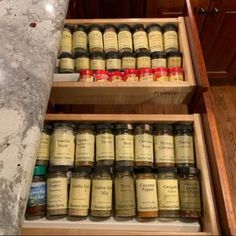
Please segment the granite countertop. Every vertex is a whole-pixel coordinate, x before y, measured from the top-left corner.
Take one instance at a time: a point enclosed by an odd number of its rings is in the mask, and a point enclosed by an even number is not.
[[[0,0],[0,110],[0,234],[9,235],[20,234],[21,226],[23,222],[27,199],[32,177],[32,173],[35,162],[35,157],[40,137],[40,130],[42,126],[50,92],[60,38],[60,32],[68,5],[68,0]]]

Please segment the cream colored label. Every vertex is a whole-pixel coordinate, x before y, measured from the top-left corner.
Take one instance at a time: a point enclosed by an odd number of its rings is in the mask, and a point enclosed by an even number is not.
[[[105,60],[101,59],[102,60],[98,59],[91,59],[90,62],[90,66],[91,70],[105,70]]]
[[[61,58],[59,64],[60,71],[61,70],[65,69],[74,70],[74,60],[70,58]]]
[[[128,75],[130,76],[125,76],[127,77],[126,82],[138,82],[139,80],[138,76],[134,75]]]
[[[147,36],[146,32],[142,31],[137,31],[139,32],[135,32],[133,35],[134,45],[134,50],[136,51],[137,49],[144,48],[148,49],[148,43]]]
[[[102,34],[101,32],[97,30],[95,30],[91,31],[88,35],[89,39],[89,46],[90,50],[94,49],[95,48],[102,48],[103,50],[103,45]]]
[[[181,57],[169,57],[167,61],[168,63],[168,68],[175,67],[181,67]]]
[[[42,132],[41,135],[41,137],[38,151],[37,156],[37,160],[49,160],[50,143],[50,135],[47,134]]]
[[[174,140],[175,144],[175,150],[176,162],[177,164],[182,163],[195,163],[194,159],[194,155],[193,140],[192,136],[188,135],[178,135],[180,136],[175,136]]]
[[[131,32],[127,31],[122,31],[118,33],[118,38],[119,50],[121,50],[125,48],[128,48],[132,50],[133,48],[132,43],[132,39]]]
[[[114,160],[114,136],[113,134],[105,133],[103,134],[98,134],[96,137],[96,159],[97,161],[102,160]]]
[[[76,58],[75,61],[75,66],[77,71],[85,69],[89,69],[90,68],[89,64],[90,62],[89,58],[83,57],[79,57],[81,58]]]
[[[137,210],[140,211],[156,211],[158,210],[157,193],[156,180],[154,179],[137,179],[136,182],[136,190],[137,206]]]
[[[155,163],[175,163],[174,149],[174,145],[173,136],[169,135],[157,135],[155,136],[154,137],[155,156]]]
[[[136,59],[133,57],[123,57],[122,60],[122,69],[132,68],[136,68]]]
[[[83,133],[85,134],[77,134],[76,137],[76,152],[75,161],[77,162],[81,161],[85,161],[94,162],[94,154],[95,138],[93,134]]]
[[[114,69],[121,69],[121,59],[107,59],[106,62],[106,66],[107,70]]]
[[[139,135],[135,135],[135,162],[153,162],[153,136],[149,134],[137,134]]]
[[[156,75],[155,80],[156,81],[168,81],[169,79],[169,77],[167,76],[162,75],[162,76],[157,77]]]
[[[137,66],[138,70],[140,68],[150,68],[151,66],[151,61],[150,57],[149,57],[143,56],[145,57],[137,57]]]
[[[87,34],[85,32],[81,31],[75,31],[73,34],[73,51],[76,48],[82,48],[86,50],[87,50]]]
[[[159,31],[153,31],[148,34],[149,46],[149,48],[151,52],[158,51],[163,51],[163,40],[162,33]]]
[[[117,34],[114,32],[106,32],[103,34],[104,44],[104,50],[113,49],[119,50],[118,49]]]
[[[71,181],[70,186],[69,203],[69,207],[70,209],[79,210],[85,210],[89,209],[90,197],[90,190],[91,180],[89,179],[84,179],[72,178]]]
[[[146,74],[148,75],[141,75],[140,77],[140,81],[153,81],[153,74],[149,75],[151,74]]]
[[[178,183],[177,179],[168,180],[164,179],[158,179],[157,182],[158,192],[158,196],[159,210],[179,210],[179,198]]]
[[[72,37],[70,32],[65,30],[63,30],[62,33],[60,48],[61,53],[62,52],[66,52],[71,53],[72,49]]]
[[[65,177],[63,178],[48,178],[47,183],[47,209],[49,210],[66,209],[67,207],[67,198],[68,194],[67,187],[67,178]]]
[[[179,182],[180,203],[180,209],[184,211],[201,211],[201,203],[200,188],[199,181],[195,180],[184,180],[180,179]]]
[[[176,31],[167,31],[163,34],[164,40],[164,49],[166,50],[171,48],[175,48],[178,49],[178,36]]]
[[[112,208],[112,180],[93,180],[92,183],[92,189],[91,208],[93,210],[111,210]]]
[[[183,75],[170,75],[169,77],[169,81],[183,81],[184,80]]]
[[[134,140],[133,135],[129,134],[120,134],[122,135],[118,135],[115,137],[116,141],[116,161],[126,160],[130,161],[134,161]]]
[[[159,58],[157,59],[153,59],[151,60],[152,66],[152,68],[165,67],[167,67],[167,60],[163,58]]]

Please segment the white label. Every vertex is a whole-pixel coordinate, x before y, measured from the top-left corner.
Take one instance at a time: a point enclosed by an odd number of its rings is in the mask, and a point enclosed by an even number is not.
[[[102,160],[114,160],[114,136],[113,134],[105,133],[104,134],[100,134],[96,135],[96,159],[97,161]]]
[[[133,135],[129,134],[120,134],[122,135],[118,135],[115,137],[116,141],[116,161],[126,160],[130,161],[134,161],[134,140]]]
[[[122,60],[122,69],[132,68],[136,68],[136,59],[133,57],[123,57]]]
[[[164,49],[166,50],[172,48],[178,49],[178,36],[176,31],[167,31],[163,34],[164,40]]]
[[[91,70],[105,70],[105,60],[101,59],[102,60],[98,59],[91,59],[90,62],[90,66]]]
[[[158,51],[163,51],[163,42],[162,33],[159,31],[153,31],[148,34],[149,44],[149,48],[151,52]]]
[[[104,42],[104,49],[105,51],[109,49],[113,49],[118,50],[117,34],[114,32],[106,32],[103,34]]]
[[[47,134],[42,132],[41,135],[41,137],[38,151],[37,156],[37,160],[49,160],[50,143],[50,135]]]
[[[138,70],[140,68],[150,68],[151,66],[151,61],[150,57],[142,56],[144,57],[137,57],[137,66]]]
[[[119,69],[117,70],[121,69],[121,59],[107,59],[106,62],[106,66],[107,70],[114,69]]]
[[[88,34],[89,38],[89,46],[90,50],[93,50],[95,48],[102,48],[103,50],[103,45],[102,34],[101,32],[97,30],[94,30],[92,31]]]
[[[118,38],[119,50],[121,50],[125,48],[128,48],[132,50],[133,49],[132,42],[131,32],[127,31],[122,31],[118,33]]]
[[[70,32],[66,30],[63,30],[62,33],[60,48],[60,52],[66,52],[71,53],[72,51],[72,37]]]
[[[156,58],[158,59],[153,59],[151,60],[152,64],[152,68],[165,67],[167,67],[167,60],[163,58]]]
[[[83,57],[79,58],[76,58],[75,61],[76,72],[77,71],[85,69],[89,69],[90,68],[89,64],[90,62],[89,58]]]
[[[137,31],[139,32],[135,32],[133,35],[134,45],[134,49],[135,51],[141,48],[145,48],[148,49],[148,43],[147,36],[146,32],[142,31]]]
[[[76,48],[82,48],[86,50],[87,50],[87,34],[85,32],[81,31],[75,31],[73,34],[73,51]]]

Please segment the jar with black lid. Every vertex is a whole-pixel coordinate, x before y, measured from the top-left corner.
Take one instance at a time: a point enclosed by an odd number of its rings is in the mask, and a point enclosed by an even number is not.
[[[167,54],[167,62],[168,68],[177,67],[182,67],[182,53],[180,51],[176,51],[177,50],[173,51],[169,51]]]
[[[93,24],[89,26],[89,34],[88,32],[89,46],[90,52],[103,52],[103,43],[102,28],[101,26],[96,24]]]
[[[114,147],[114,142],[113,125],[108,123],[102,123],[96,125],[96,164],[99,165],[112,166],[114,163],[115,158]]]
[[[60,54],[59,69],[59,73],[73,73],[74,71],[74,61],[73,57],[71,53],[62,53]]]
[[[122,70],[129,69],[135,69],[136,67],[136,58],[135,53],[131,52],[123,52],[122,55],[122,61],[121,66]]]
[[[201,201],[200,180],[200,171],[198,168],[190,167],[180,167],[178,168],[179,178],[179,184],[180,206],[180,217],[193,219],[197,219],[201,217]]]
[[[116,125],[115,147],[116,153],[116,165],[121,166],[133,166],[134,164],[134,142],[133,131],[133,127],[131,124],[127,124],[121,123]]]
[[[135,52],[137,52],[141,49],[149,49],[148,44],[147,34],[146,32],[143,24],[137,24],[133,26],[133,40],[134,48]]]
[[[63,28],[61,37],[60,46],[59,55],[63,53],[70,53],[71,55],[72,51],[72,27],[69,25],[65,24]]]
[[[86,52],[87,50],[87,46],[88,42],[87,37],[87,27],[83,25],[75,25],[74,27],[72,39],[73,52],[75,53],[79,51]]]
[[[118,26],[118,41],[119,51],[122,53],[126,51],[131,52],[133,51],[133,43],[132,38],[131,27],[127,24],[122,24]]]
[[[147,32],[148,36],[149,48],[151,52],[162,51],[163,51],[163,40],[162,29],[160,25],[158,24],[151,24],[147,26]]]
[[[118,51],[118,44],[117,35],[117,31],[115,26],[111,24],[107,24],[103,26],[103,36],[104,46],[104,50],[106,53],[112,51]]]
[[[139,50],[139,53],[138,51],[136,55],[137,59],[137,69],[144,68],[151,68],[151,61],[150,52],[147,50]]]
[[[90,54],[90,69],[93,70],[105,70],[105,57],[103,52],[94,52]]]
[[[152,68],[158,68],[162,67],[166,68],[167,66],[167,53],[162,51],[158,52],[155,52],[151,53],[151,60]]]
[[[111,52],[106,53],[106,69],[111,72],[112,71],[117,71],[121,70],[121,54],[118,52],[113,51]]]
[[[166,52],[173,50],[177,50],[179,49],[178,40],[178,27],[174,24],[169,24],[169,23],[162,26],[163,32],[164,46],[164,50],[168,51]]]
[[[82,70],[86,70],[90,69],[90,62],[89,53],[87,52],[78,52],[74,55],[76,56],[75,62],[75,66],[76,72],[80,72]]]

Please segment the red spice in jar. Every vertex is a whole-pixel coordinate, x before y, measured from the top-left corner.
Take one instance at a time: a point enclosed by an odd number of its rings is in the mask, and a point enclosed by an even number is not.
[[[123,73],[119,71],[113,71],[115,72],[111,72],[110,75],[109,81],[114,82],[122,82],[123,80]]]
[[[171,67],[173,68],[169,68],[169,81],[182,81],[184,80],[183,73],[183,69],[180,67]]]
[[[84,82],[93,82],[94,80],[94,74],[92,70],[81,70],[80,72],[80,76],[79,81]]]
[[[126,69],[124,72],[124,81],[131,82],[138,82],[139,80],[138,74],[138,70],[136,69]]]
[[[164,67],[158,67],[160,68],[156,68],[153,70],[154,74],[154,81],[168,81],[168,69]]]
[[[154,80],[153,71],[151,68],[141,68],[143,69],[139,69],[139,79],[142,83],[142,81],[149,82],[153,81]]]
[[[102,82],[109,81],[109,72],[104,70],[97,70],[95,73],[95,81],[98,82]]]

